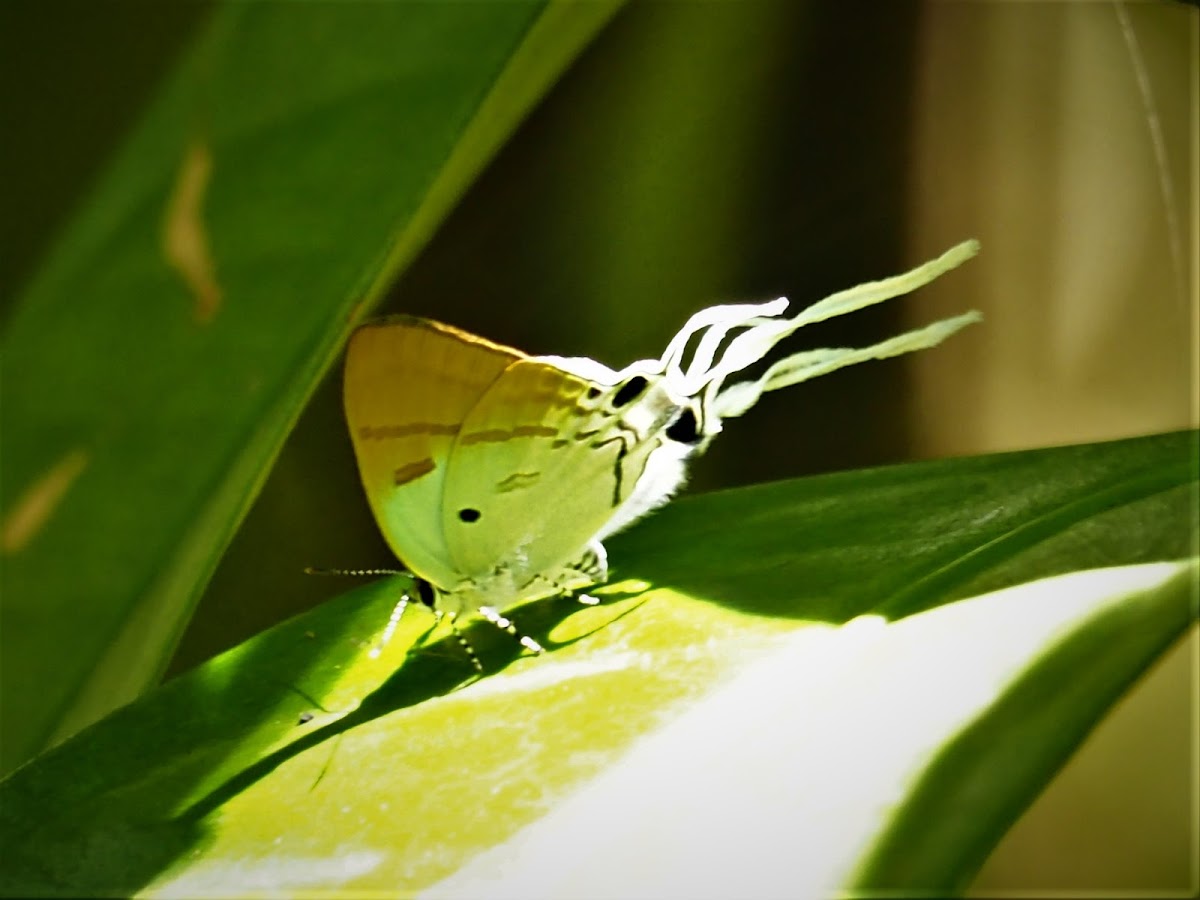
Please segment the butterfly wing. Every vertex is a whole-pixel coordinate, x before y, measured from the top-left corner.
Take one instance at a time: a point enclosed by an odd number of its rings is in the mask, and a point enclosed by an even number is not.
[[[393,552],[410,570],[443,588],[452,588],[461,576],[448,546],[442,522],[442,498],[451,450],[469,412],[509,366],[525,356],[519,352],[433,321],[409,317],[395,317],[359,327],[349,341],[344,378],[344,403],[362,483],[380,529]]]
[[[518,593],[522,585],[578,559],[635,487],[656,444],[610,407],[611,389],[543,361],[529,358],[512,363],[470,410],[452,448],[444,489],[443,526],[451,557],[462,573],[478,580],[508,574]]]

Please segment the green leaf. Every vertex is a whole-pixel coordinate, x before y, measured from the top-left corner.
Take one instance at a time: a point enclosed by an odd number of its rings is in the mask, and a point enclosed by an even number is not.
[[[376,302],[539,96],[620,5],[514,0],[502,3],[332,4],[230,3],[217,8],[201,37],[166,83],[18,304],[4,334],[2,461],[3,646],[2,772],[136,696],[160,676],[211,572],[318,379],[327,370],[355,319]]]
[[[24,767],[0,785],[0,840],[7,850],[0,891],[169,895],[351,889],[475,896],[682,894],[815,896],[845,887],[945,892],[964,886],[989,849],[1114,702],[1194,620],[1197,433],[1179,433],[1117,442],[848,472],[682,499],[611,542],[615,578],[599,608],[580,608],[567,598],[527,605],[513,612],[521,628],[552,650],[544,657],[523,657],[510,637],[483,623],[469,632],[489,674],[477,680],[456,642],[419,609],[410,610],[386,644],[380,638],[404,579],[371,583],[273,629],[149,694]]]

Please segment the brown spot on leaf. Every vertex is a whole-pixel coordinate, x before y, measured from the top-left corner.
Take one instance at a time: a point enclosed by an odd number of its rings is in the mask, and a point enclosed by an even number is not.
[[[189,147],[180,166],[173,191],[167,206],[162,235],[163,252],[170,265],[177,270],[193,296],[193,313],[197,323],[207,324],[214,318],[221,304],[222,294],[216,275],[203,216],[203,206],[212,168],[212,156],[206,144],[195,140]]]
[[[7,555],[14,554],[24,549],[46,524],[74,482],[87,466],[90,458],[85,451],[77,449],[68,453],[22,493],[0,523],[0,551]]]

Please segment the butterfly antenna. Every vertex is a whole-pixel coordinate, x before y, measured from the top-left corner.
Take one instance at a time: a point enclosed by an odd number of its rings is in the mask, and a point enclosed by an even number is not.
[[[313,567],[305,567],[304,573],[310,575],[363,577],[385,575],[411,575],[412,573],[405,570],[385,568],[355,569],[329,569]]]
[[[413,598],[407,591],[403,591],[399,600],[393,610],[379,640],[369,653],[370,659],[378,658],[394,634],[407,607]],[[363,577],[376,576],[413,575],[406,570],[387,568],[353,569],[327,569],[312,567],[306,567],[303,572],[310,575]]]
[[[519,632],[513,622],[499,613],[495,608],[487,606],[480,606],[478,612],[486,619],[494,625],[517,639],[522,646],[536,654],[542,654],[545,650],[536,640]]]
[[[405,591],[394,608],[385,627],[384,631],[376,645],[369,653],[369,657],[373,659],[380,656],[384,648],[393,636],[406,609],[411,600],[409,593]]]

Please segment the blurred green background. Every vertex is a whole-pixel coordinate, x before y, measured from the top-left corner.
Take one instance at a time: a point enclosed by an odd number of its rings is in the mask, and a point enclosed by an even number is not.
[[[709,303],[787,296],[800,306],[842,287],[902,270],[969,236],[983,241],[983,256],[913,299],[824,326],[802,340],[811,346],[870,342],[912,325],[973,307],[984,310],[985,325],[928,354],[855,368],[768,398],[725,433],[694,469],[690,489],[705,490],[836,469],[1148,433],[1196,424],[1197,10],[1180,4],[835,3],[834,2],[633,2],[619,12],[520,128],[389,294],[386,309],[432,316],[534,353],[591,356],[615,366],[657,353],[690,313]],[[0,5],[4,170],[10,174],[0,236],[0,322],[180,52],[211,12],[202,3],[55,3]],[[1177,649],[1101,729],[1007,839],[980,876],[976,890],[1168,888],[1185,885],[1194,872],[1193,643]],[[360,495],[333,371],[312,399],[208,590],[171,669],[178,672],[344,587],[301,575],[304,566],[383,566],[391,562]]]

